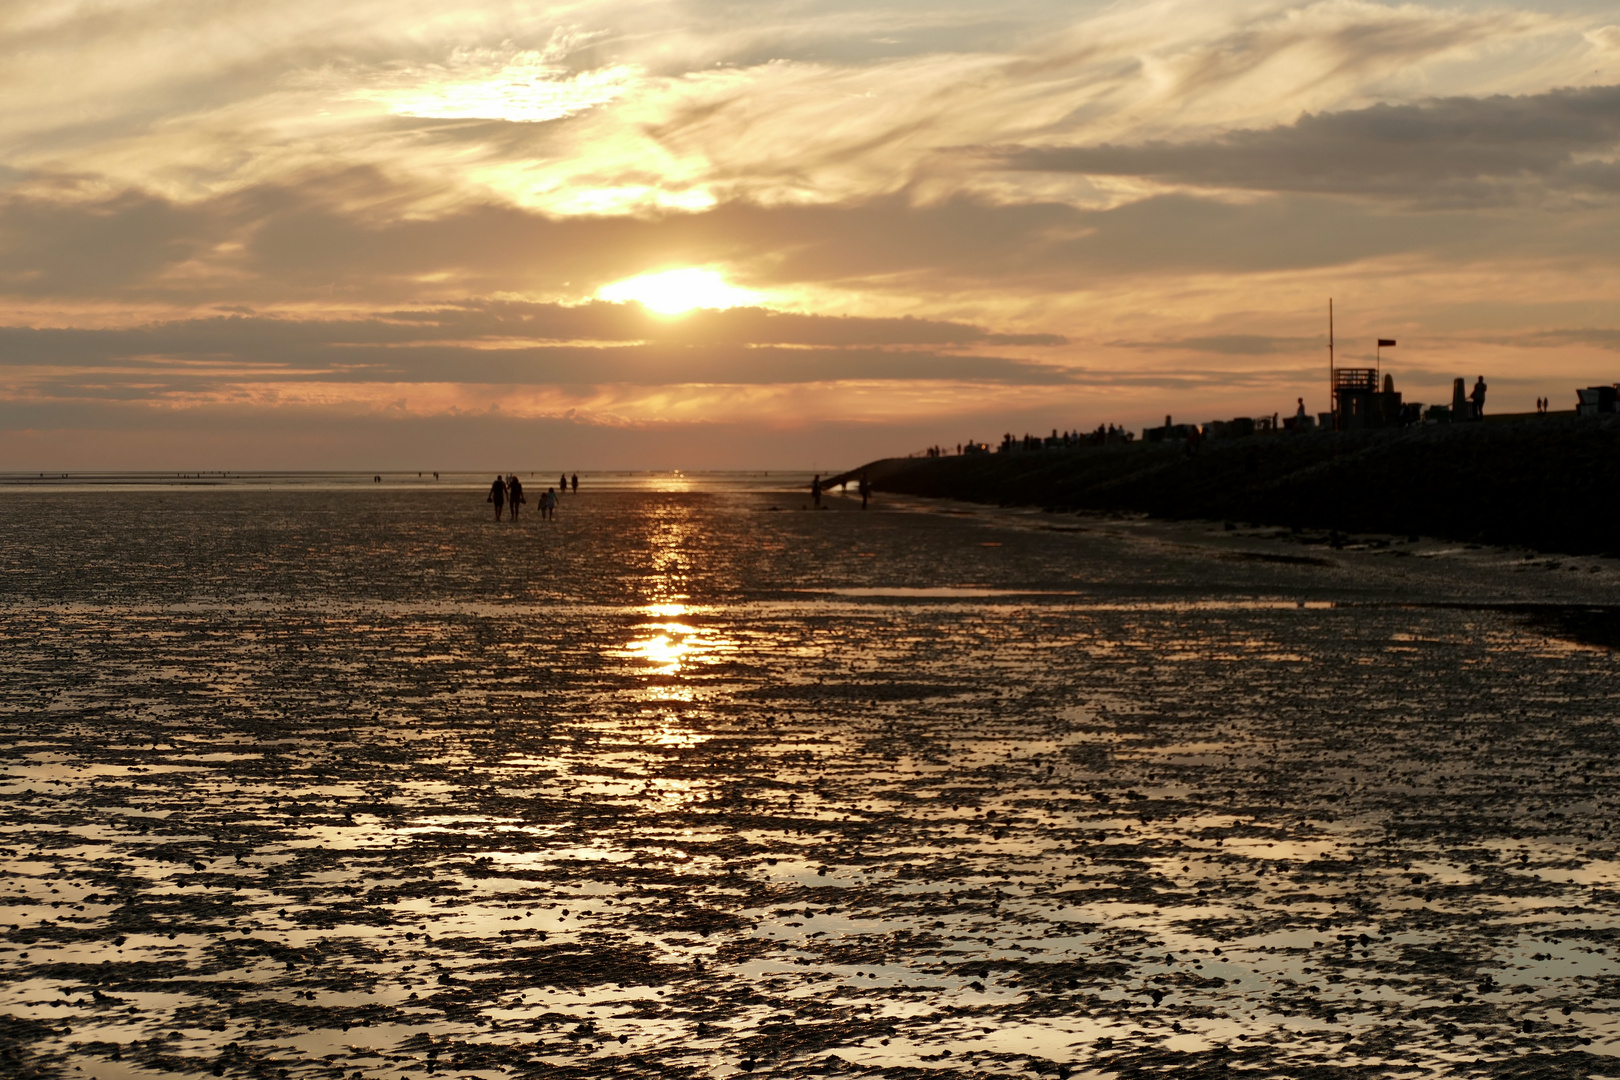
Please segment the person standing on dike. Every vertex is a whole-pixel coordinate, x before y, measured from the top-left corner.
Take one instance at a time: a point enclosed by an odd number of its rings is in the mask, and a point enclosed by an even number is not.
[[[1483,418],[1485,409],[1487,386],[1482,375],[1479,375],[1470,395],[1473,405],[1473,414],[1476,419]]]
[[[493,503],[495,520],[501,520],[506,494],[506,487],[504,479],[498,475],[492,484],[486,502]]]
[[[517,522],[519,514],[519,506],[526,502],[521,481],[515,473],[508,476],[507,487],[507,493],[511,519]]]

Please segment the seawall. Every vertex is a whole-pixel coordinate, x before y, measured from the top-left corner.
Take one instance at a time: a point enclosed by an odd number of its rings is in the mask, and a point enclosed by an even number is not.
[[[880,460],[844,475],[868,474],[875,490],[1004,505],[1033,505],[1057,511],[1130,511],[1170,518],[1196,518],[1365,533],[1412,534],[1569,553],[1620,555],[1620,416],[1582,418],[1565,415],[1376,432],[1266,435],[1206,443],[1190,454],[1180,445],[1142,443],[1033,452]]]

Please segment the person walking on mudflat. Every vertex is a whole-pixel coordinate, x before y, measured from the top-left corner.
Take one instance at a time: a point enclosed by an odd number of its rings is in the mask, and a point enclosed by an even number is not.
[[[507,487],[507,493],[511,519],[517,521],[519,514],[519,506],[526,502],[521,482],[515,473],[508,476]]]
[[[822,486],[820,477],[818,473],[814,478],[811,487],[812,498],[815,508],[819,509],[821,505]]]
[[[1473,405],[1473,412],[1476,419],[1484,416],[1487,387],[1482,375],[1479,375],[1470,395]]]
[[[495,520],[501,520],[506,496],[506,486],[503,477],[497,476],[491,486],[486,502],[493,503]]]

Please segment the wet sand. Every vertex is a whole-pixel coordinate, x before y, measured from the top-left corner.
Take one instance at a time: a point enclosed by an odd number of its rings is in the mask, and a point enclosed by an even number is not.
[[[0,500],[0,655],[7,693],[0,698],[0,1075],[85,1078],[675,1076],[1620,1075],[1620,859],[1615,852],[1618,565],[1453,544],[975,508],[913,499],[809,513],[802,494],[586,492],[565,499],[557,522],[493,523],[474,492],[8,492]]]

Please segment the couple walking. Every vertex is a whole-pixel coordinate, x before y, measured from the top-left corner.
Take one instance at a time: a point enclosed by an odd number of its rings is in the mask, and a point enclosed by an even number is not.
[[[492,483],[486,502],[493,504],[495,520],[499,521],[505,508],[509,507],[512,521],[518,520],[520,506],[527,502],[521,482],[514,473],[504,478],[498,475]],[[543,520],[554,519],[559,499],[556,489],[551,488],[540,497],[539,507]]]

